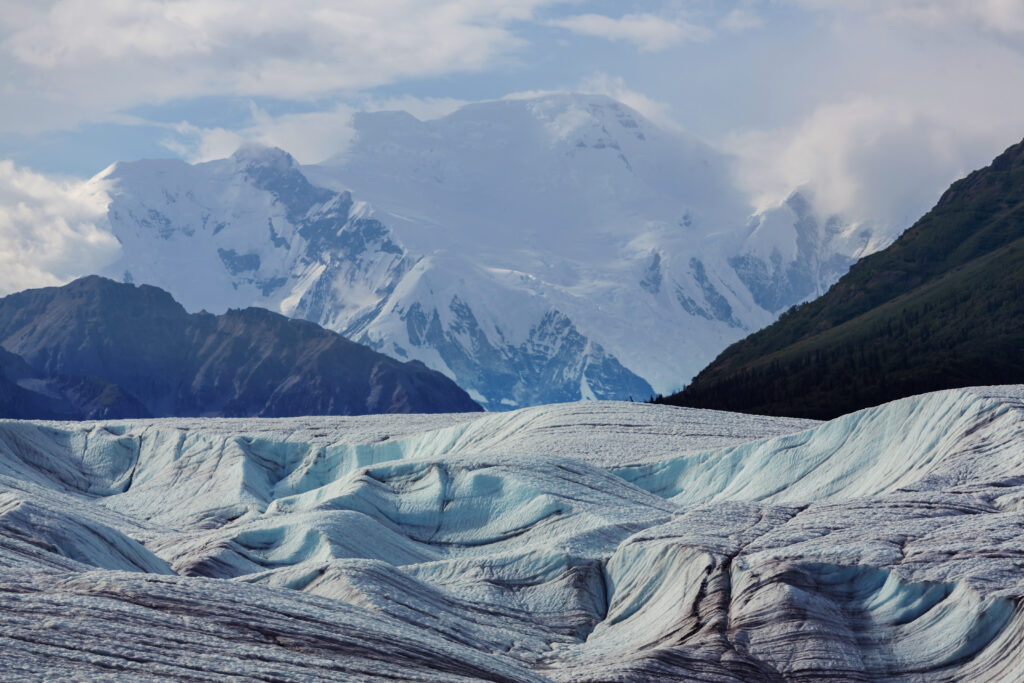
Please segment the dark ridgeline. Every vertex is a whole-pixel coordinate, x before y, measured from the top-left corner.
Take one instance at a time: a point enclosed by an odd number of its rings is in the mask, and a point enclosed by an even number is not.
[[[24,291],[0,299],[0,409],[0,416],[22,418],[124,418],[171,416],[259,416],[340,415],[399,412],[453,412],[482,410],[455,382],[417,362],[402,363],[312,323],[290,319],[264,309],[231,310],[222,315],[188,313],[170,294],[154,286],[122,284],[93,275],[62,286]]]
[[[888,248],[861,260],[821,298],[785,312],[776,323],[729,347],[681,392],[660,400],[667,404],[754,413],[827,419],[855,410],[923,392],[974,385],[1024,383],[1024,142],[1009,148],[990,165],[953,184],[930,211]]]

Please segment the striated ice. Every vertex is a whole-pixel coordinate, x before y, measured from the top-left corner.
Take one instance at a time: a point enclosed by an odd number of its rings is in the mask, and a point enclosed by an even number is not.
[[[566,403],[497,414],[253,420],[182,419],[74,423],[1,422],[0,435],[0,641],[7,679],[248,679],[567,680],[1020,680],[1024,671],[1024,387],[984,387],[920,395],[822,423],[627,403]]]

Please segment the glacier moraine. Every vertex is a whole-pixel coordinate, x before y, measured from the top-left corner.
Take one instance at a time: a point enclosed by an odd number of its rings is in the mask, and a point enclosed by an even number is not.
[[[987,387],[916,396],[823,423],[614,402],[550,405],[508,413],[246,420],[180,419],[70,423],[1,422],[0,435],[0,652],[6,679],[77,679],[276,680],[355,679],[559,681],[564,680],[1022,680],[1024,666],[1024,387]]]

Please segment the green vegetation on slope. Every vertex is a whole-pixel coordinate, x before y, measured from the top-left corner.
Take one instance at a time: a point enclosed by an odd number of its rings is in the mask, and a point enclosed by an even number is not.
[[[952,185],[935,207],[887,249],[861,260],[821,298],[788,311],[774,324],[729,347],[683,391],[662,400],[670,404],[776,415],[828,418],[912,394],[970,385],[1024,383],[1024,142],[1010,148],[987,167]]]

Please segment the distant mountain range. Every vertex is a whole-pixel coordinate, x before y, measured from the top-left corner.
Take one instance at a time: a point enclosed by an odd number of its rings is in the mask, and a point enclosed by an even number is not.
[[[775,415],[829,418],[905,396],[947,388],[1024,382],[1024,142],[1010,147],[990,165],[953,184],[930,211],[888,248],[861,260],[822,297],[787,312],[776,323],[729,347],[681,392],[664,399],[669,404]]]
[[[448,378],[418,362],[399,362],[307,321],[294,320],[261,308],[229,311],[219,316],[204,312],[190,315],[169,293],[152,286],[134,286],[91,275],[60,287],[29,290],[0,298],[0,417],[81,419],[177,416],[263,416],[342,415],[399,412],[475,412],[481,408]]]
[[[477,402],[492,410],[579,399],[643,398],[678,387],[730,343],[767,324],[790,305],[821,294],[854,260],[889,243],[890,233],[819,214],[800,191],[775,209],[754,215],[734,183],[731,159],[690,136],[656,126],[631,108],[604,96],[556,94],[473,104],[435,121],[420,121],[405,113],[381,112],[356,116],[356,139],[343,154],[321,165],[301,167],[282,150],[246,146],[230,158],[192,166],[176,159],[116,163],[90,181],[90,189],[109,203],[106,223],[122,245],[121,257],[101,273],[122,281],[154,284],[169,291],[189,310],[221,311],[255,305],[320,324],[394,357],[419,360],[458,382]]]

